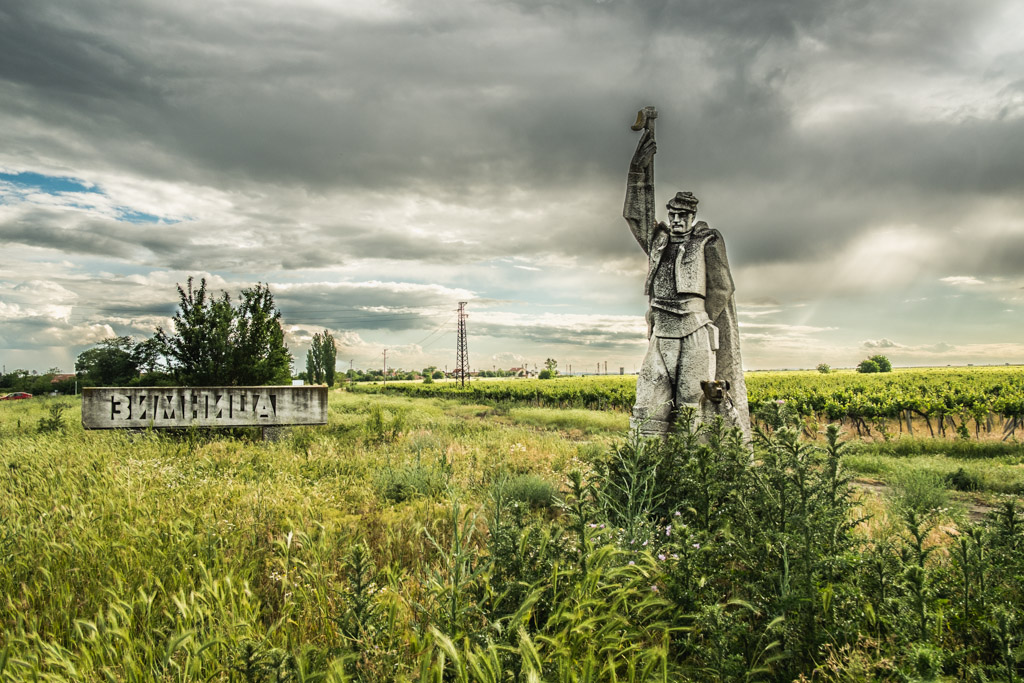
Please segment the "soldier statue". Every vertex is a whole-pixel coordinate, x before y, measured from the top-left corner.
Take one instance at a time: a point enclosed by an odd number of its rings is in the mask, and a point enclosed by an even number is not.
[[[632,130],[643,131],[629,168],[623,216],[648,258],[648,271],[644,287],[649,302],[647,315],[649,346],[638,376],[631,427],[644,436],[663,437],[670,432],[683,408],[699,422],[707,422],[720,415],[729,426],[738,426],[747,440],[750,434],[748,406],[740,352],[733,284],[722,235],[702,221],[694,223],[699,199],[689,192],[679,192],[667,203],[668,223],[655,220],[653,164],[656,148],[654,123],[658,112],[651,106],[640,111]]]

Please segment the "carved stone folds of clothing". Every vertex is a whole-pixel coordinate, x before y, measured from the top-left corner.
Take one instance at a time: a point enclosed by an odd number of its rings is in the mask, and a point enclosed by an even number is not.
[[[623,215],[638,242],[650,259],[645,287],[651,305],[647,313],[649,345],[637,382],[637,398],[630,426],[649,434],[664,434],[670,430],[676,409],[684,405],[699,407],[702,420],[721,414],[729,424],[739,425],[749,440],[749,425],[746,391],[740,355],[733,283],[721,234],[700,220],[686,236],[673,235],[667,225],[654,220],[652,186],[647,172],[631,170],[627,182],[627,192]],[[723,380],[730,383],[729,398],[717,407],[703,400],[702,381]]]

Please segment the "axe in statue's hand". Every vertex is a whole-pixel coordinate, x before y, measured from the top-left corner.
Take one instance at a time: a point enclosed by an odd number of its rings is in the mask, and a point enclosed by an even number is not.
[[[649,106],[637,112],[636,122],[630,127],[634,131],[644,131],[632,160],[631,167],[636,170],[642,170],[650,167],[657,149],[655,138],[655,120],[657,116],[657,110],[653,107]]]
[[[651,137],[653,137],[655,126],[655,120],[657,117],[657,111],[655,107],[651,106],[647,106],[638,112],[636,122],[630,127],[634,131],[638,131],[645,129],[651,131]]]

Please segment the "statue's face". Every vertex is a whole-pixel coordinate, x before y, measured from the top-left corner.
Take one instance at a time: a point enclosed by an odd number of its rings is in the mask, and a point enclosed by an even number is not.
[[[692,226],[693,214],[688,212],[683,212],[669,211],[668,215],[670,226],[674,231],[688,231]]]

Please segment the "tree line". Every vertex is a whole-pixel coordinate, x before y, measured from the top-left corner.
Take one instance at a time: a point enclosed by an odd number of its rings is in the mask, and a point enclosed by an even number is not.
[[[185,286],[177,285],[179,304],[169,329],[158,327],[153,337],[141,340],[126,336],[112,337],[81,353],[76,360],[75,369],[84,386],[169,385],[204,386],[232,385],[243,386],[286,384],[291,382],[293,357],[285,342],[281,316],[268,285],[262,283],[243,289],[236,299],[223,290],[218,296],[209,290],[205,278],[197,285],[190,276]],[[307,375],[311,382],[333,384],[335,377],[336,347],[334,338],[326,330],[315,335],[306,361]]]

